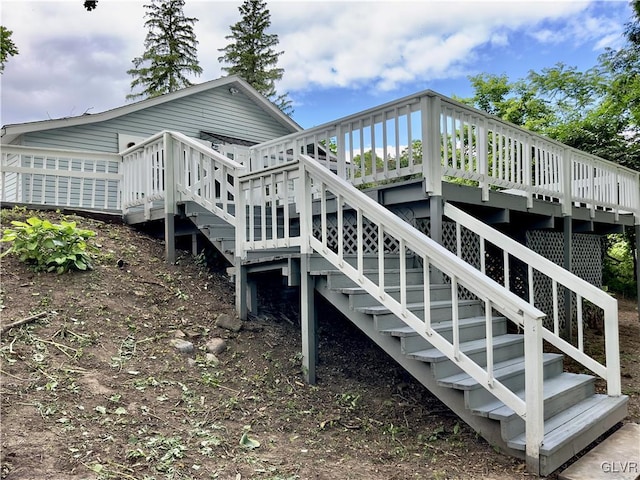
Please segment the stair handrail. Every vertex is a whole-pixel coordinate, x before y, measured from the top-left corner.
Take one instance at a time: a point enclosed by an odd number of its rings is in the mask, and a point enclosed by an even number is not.
[[[176,180],[176,191],[180,196],[180,200],[192,200],[211,211],[232,225],[236,225],[236,218],[235,205],[238,200],[238,176],[246,172],[246,166],[229,158],[191,138],[179,132],[171,132],[174,151],[174,155],[181,153],[180,159],[177,163]]]
[[[539,452],[544,434],[543,380],[542,357],[542,325],[546,314],[479,271],[372,199],[345,180],[337,176],[308,156],[300,155],[299,160],[301,171],[299,199],[301,214],[301,254],[319,253],[335,267],[350,278],[472,377],[524,420],[526,425],[526,453],[528,469],[532,472],[539,472]],[[378,246],[379,276],[376,282],[364,275],[364,246],[360,238],[357,243],[357,266],[351,266],[344,258],[343,249],[340,244],[335,253],[327,244],[327,201],[337,202],[337,211],[342,212],[342,205],[347,204],[357,211],[359,236],[362,235],[362,222],[365,215],[378,229]],[[524,329],[525,361],[529,367],[525,371],[525,400],[522,399],[493,376],[492,312],[493,308]],[[399,301],[385,293],[383,235],[393,236],[400,244],[400,292],[406,289],[406,248],[412,250],[423,262],[425,293],[424,321],[407,308],[406,295],[402,294]],[[484,302],[487,350],[487,366],[483,367],[459,350],[458,315],[458,286],[463,287]],[[430,319],[429,266],[434,266],[451,280],[453,337],[451,342],[432,328]],[[314,195],[319,200],[322,226],[320,240],[313,235],[311,222]],[[326,192],[329,186],[333,197],[330,201]],[[343,234],[340,230],[337,235],[340,243]],[[339,216],[338,229],[342,228]]]
[[[190,200],[196,202],[232,224],[235,224],[235,202],[237,198],[237,177],[247,170],[245,166],[227,157],[199,142],[179,132],[164,130],[121,152],[123,167],[123,208],[125,215],[131,208],[143,205],[147,219],[153,201],[165,200],[165,210],[170,213],[174,211],[176,202]]]
[[[535,305],[534,272],[536,271],[551,279],[552,283],[553,311],[553,331],[543,325],[543,338],[551,344],[602,378],[607,382],[607,393],[611,396],[621,396],[620,365],[618,335],[618,309],[617,300],[609,294],[483,222],[446,201],[444,208],[444,215],[456,223],[457,255],[461,256],[461,225],[475,234],[480,238],[480,271],[484,273],[485,268],[484,255],[486,242],[493,244],[509,255],[522,261],[527,267],[529,304]],[[582,312],[582,303],[583,299],[599,307],[604,312],[604,325],[606,365],[603,365],[584,352],[584,336]],[[559,299],[558,289],[559,285],[576,295],[577,305],[577,324],[578,330],[577,347],[560,337],[559,318]],[[505,272],[509,272],[507,255],[503,255],[505,265]],[[504,282],[505,288],[509,288],[508,274],[505,274]],[[572,320],[566,317],[567,322]]]

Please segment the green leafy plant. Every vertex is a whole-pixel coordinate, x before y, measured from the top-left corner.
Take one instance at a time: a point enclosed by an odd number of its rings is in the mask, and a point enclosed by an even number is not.
[[[83,270],[92,269],[90,251],[94,248],[87,243],[88,239],[95,236],[95,232],[77,227],[75,222],[68,222],[62,221],[59,225],[36,217],[30,217],[26,222],[18,221],[12,221],[13,228],[5,229],[0,242],[12,242],[11,247],[4,252],[1,257],[12,253],[18,255],[20,260],[32,266],[35,271],[57,272],[59,274],[72,270]]]

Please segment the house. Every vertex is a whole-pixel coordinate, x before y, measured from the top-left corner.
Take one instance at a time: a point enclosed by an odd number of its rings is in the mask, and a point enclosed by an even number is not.
[[[601,289],[601,236],[633,225],[640,234],[640,173],[525,130],[429,90],[421,92],[304,131],[238,78],[228,77],[99,114],[3,127],[0,194],[1,202],[113,211],[130,223],[163,221],[167,260],[175,256],[176,222],[187,222],[229,260],[236,282],[236,306],[241,319],[256,307],[255,275],[266,270],[278,271],[300,291],[303,372],[307,381],[315,382],[317,336],[314,298],[319,295],[358,327],[479,434],[502,452],[526,459],[530,473],[547,475],[625,418],[628,398],[621,392],[616,300]],[[605,359],[589,356],[586,312],[602,316]],[[578,375],[564,370],[563,356],[571,357],[593,375]],[[595,376],[604,379],[606,394],[595,391]]]
[[[299,131],[302,128],[238,76],[229,76],[185,88],[178,91],[112,109],[101,113],[3,126],[0,136],[1,145],[10,145],[116,153],[123,151],[160,131],[178,131],[191,138],[200,139],[206,144],[226,152],[232,152],[235,146],[245,150],[249,146]]]

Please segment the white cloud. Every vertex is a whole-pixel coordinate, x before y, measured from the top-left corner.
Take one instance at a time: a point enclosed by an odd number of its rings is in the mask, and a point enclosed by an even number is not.
[[[305,10],[287,11],[287,22],[279,38],[285,52],[282,62],[287,74],[282,83],[284,89],[295,91],[318,87],[360,86],[362,82],[372,81],[382,90],[395,89],[399,84],[419,80],[425,81],[460,72],[475,59],[474,49],[487,44],[504,47],[509,44],[509,32],[529,27],[543,20],[570,17],[580,13],[588,5],[583,2],[566,2],[545,3],[541,9],[539,2],[445,2],[424,1],[420,2],[372,2],[330,3],[327,10],[319,11],[317,4],[311,21]],[[281,12],[276,2],[272,12],[274,17]],[[286,25],[305,25],[301,28],[287,30]]]
[[[593,48],[599,50],[609,46],[619,45],[622,40],[623,25],[628,19],[611,16],[611,12],[604,7],[600,9],[592,7],[585,9],[578,14],[559,19],[549,18],[539,30],[531,29],[530,35],[542,44],[558,45],[568,43],[577,46],[584,44],[593,44]],[[600,7],[608,2],[598,2],[594,5]]]
[[[519,41],[526,36],[542,44],[586,44],[590,50],[613,45],[624,22],[586,1],[444,1],[440,0],[359,2],[319,1],[271,1],[267,3],[271,12],[272,32],[278,34],[283,55],[279,61],[286,74],[279,87],[293,96],[335,87],[360,90],[369,94],[377,94],[415,83],[422,85],[432,80],[461,77],[478,66],[478,60],[486,61],[485,49],[517,49]],[[2,124],[80,114],[89,109],[96,112],[123,105],[132,79],[125,72],[132,67],[131,60],[144,51],[144,1],[102,0],[93,12],[85,12],[81,0],[2,0],[2,24],[14,32],[13,39],[19,49],[19,55],[9,59],[2,77]],[[189,1],[185,5],[185,14],[200,19],[194,26],[199,43],[198,52],[203,75],[192,79],[197,83],[222,76],[219,50],[228,43],[229,26],[239,20],[238,7],[242,1]]]

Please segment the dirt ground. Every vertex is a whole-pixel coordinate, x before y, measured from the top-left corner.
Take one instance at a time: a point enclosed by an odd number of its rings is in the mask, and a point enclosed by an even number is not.
[[[183,252],[175,266],[164,263],[162,242],[128,226],[73,216],[83,228],[95,229],[98,248],[93,271],[60,275],[34,273],[12,256],[3,258],[0,309],[3,325],[40,313],[45,316],[4,333],[0,342],[1,394],[1,478],[9,480],[44,479],[250,479],[273,480],[314,479],[527,479],[523,462],[494,450],[345,320],[326,312],[320,315],[318,385],[304,384],[300,367],[300,335],[295,294],[280,287],[278,278],[268,279],[260,314],[235,332],[215,326],[220,314],[235,315],[233,288],[223,268]],[[631,397],[628,421],[640,422],[640,325],[634,301],[620,301],[620,334],[623,370],[623,391]],[[205,344],[214,337],[225,339],[227,348],[214,359],[206,356]],[[178,335],[196,345],[193,354],[181,353],[169,342]],[[3,222],[24,217],[26,212],[4,211]],[[63,217],[56,213],[38,213],[57,222]]]

